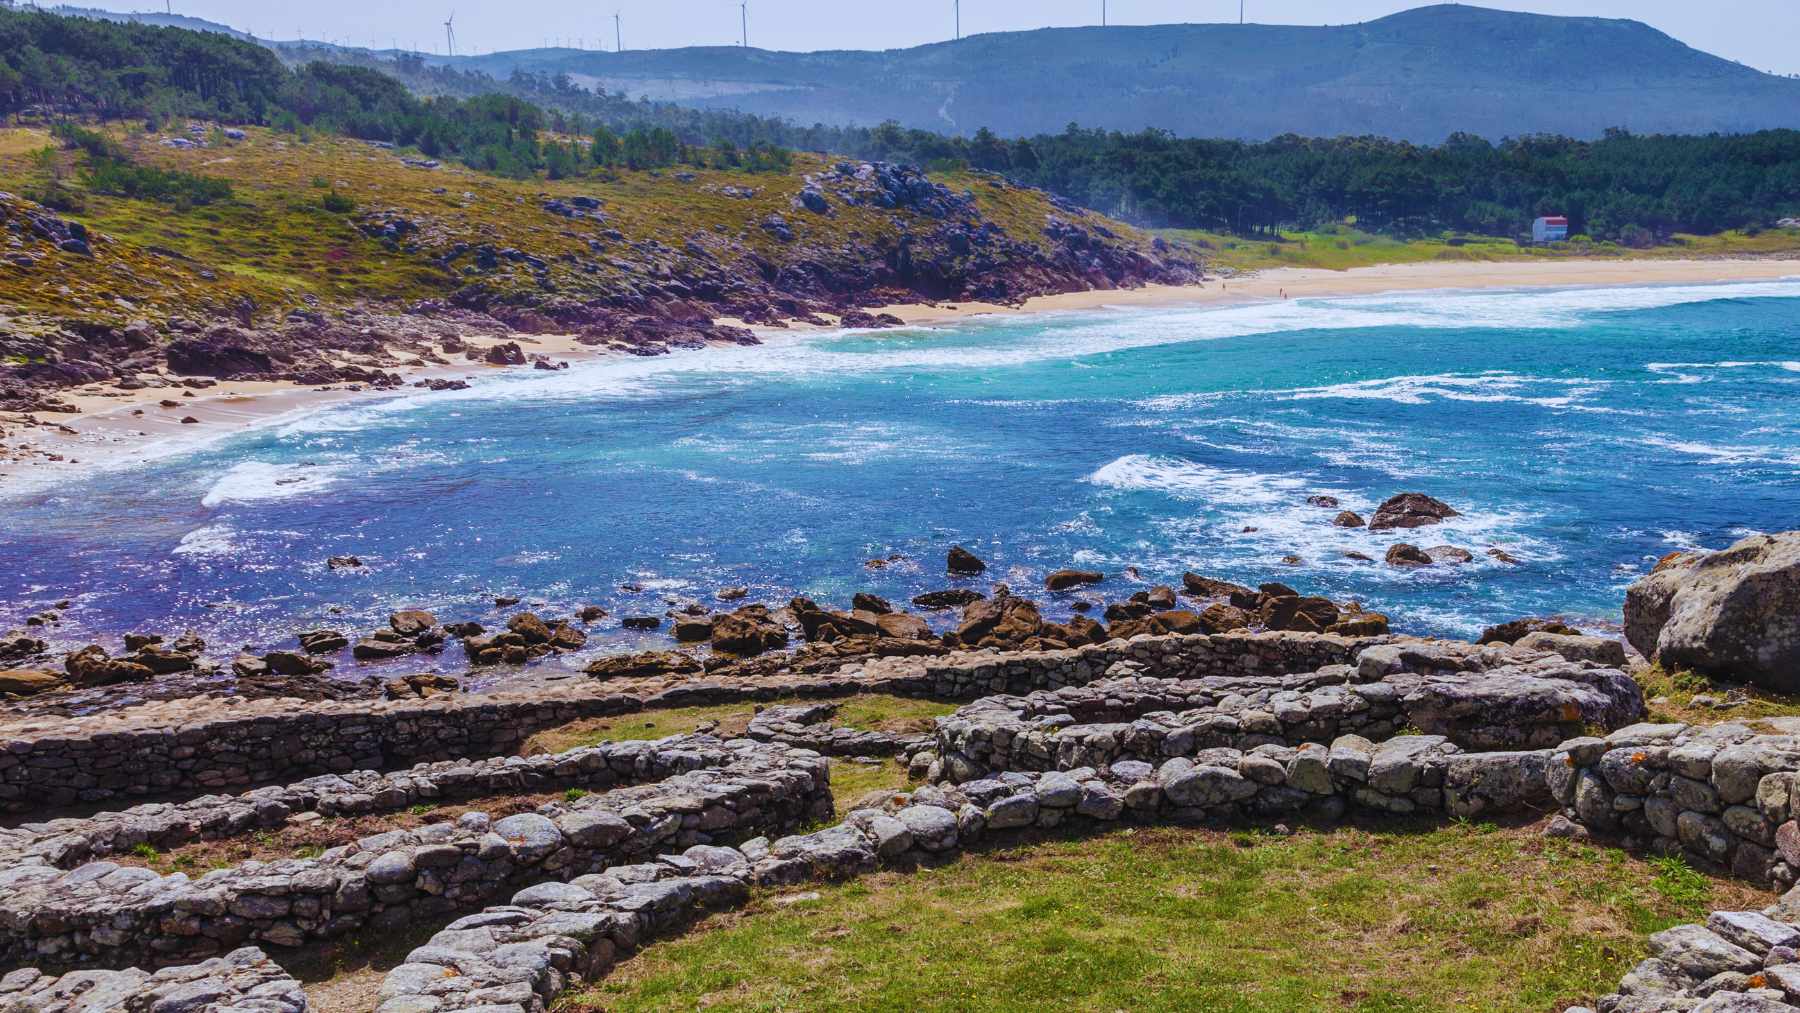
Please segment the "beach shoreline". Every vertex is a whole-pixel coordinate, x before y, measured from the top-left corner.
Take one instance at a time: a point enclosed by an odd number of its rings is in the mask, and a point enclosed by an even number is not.
[[[979,317],[1068,312],[1219,306],[1307,298],[1342,298],[1399,292],[1598,288],[1770,281],[1800,277],[1800,260],[1566,260],[1547,262],[1467,262],[1389,265],[1343,271],[1303,268],[1283,268],[1182,286],[1154,285],[1132,289],[1094,290],[1034,298],[1018,306],[981,303],[905,304],[874,308],[869,312],[891,314],[909,327],[943,325]],[[202,389],[150,388],[124,391],[103,384],[61,391],[59,397],[78,409],[78,414],[38,414],[28,426],[22,416],[0,417],[0,424],[17,424],[0,459],[0,496],[24,492],[95,471],[135,465],[202,446],[253,427],[359,399],[394,396],[417,388],[383,389],[345,385],[315,388],[276,382],[226,380]],[[509,335],[528,355],[571,363],[623,354],[610,349],[583,344],[573,335]],[[507,367],[470,362],[395,368],[406,384],[435,379],[473,381]],[[835,329],[833,324],[792,323],[784,328],[755,328],[763,338]]]

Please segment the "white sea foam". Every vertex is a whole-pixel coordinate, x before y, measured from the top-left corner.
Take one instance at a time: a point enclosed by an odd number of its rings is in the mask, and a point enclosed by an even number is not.
[[[1087,480],[1094,484],[1124,491],[1157,491],[1218,505],[1244,506],[1283,503],[1314,492],[1307,481],[1298,477],[1269,475],[1214,467],[1169,457],[1134,454],[1121,457],[1094,471]]]
[[[237,533],[230,525],[216,524],[196,529],[184,535],[172,551],[174,555],[193,558],[211,558],[229,556],[239,549],[236,541]]]
[[[1800,465],[1800,449],[1763,446],[1736,446],[1713,444],[1695,440],[1685,440],[1661,436],[1651,436],[1638,439],[1638,443],[1698,458],[1708,464],[1722,465],[1764,464],[1781,466]]]
[[[245,461],[232,467],[218,478],[202,499],[202,506],[212,508],[231,503],[249,503],[287,498],[315,493],[327,488],[337,477],[336,469],[323,466],[302,467],[257,461]]]
[[[671,376],[702,376],[710,386],[753,384],[758,376],[823,376],[928,369],[981,369],[1074,358],[1136,348],[1302,330],[1337,330],[1378,327],[1562,329],[1601,313],[1655,308],[1723,298],[1800,298],[1800,281],[1742,284],[1531,291],[1436,292],[1194,308],[1043,314],[972,319],[947,328],[892,330],[876,341],[862,334],[849,339],[826,334],[769,336],[761,347],[716,347],[657,357],[604,357],[552,373],[500,373],[463,391],[411,395],[357,409],[365,425],[381,414],[433,405],[492,399],[610,400],[667,396]],[[355,415],[336,420],[301,423],[308,432],[335,425],[356,426]]]

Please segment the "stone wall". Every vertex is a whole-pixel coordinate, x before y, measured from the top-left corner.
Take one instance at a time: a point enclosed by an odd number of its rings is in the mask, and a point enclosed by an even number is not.
[[[829,720],[836,715],[837,705],[828,701],[801,704],[769,706],[752,717],[745,732],[746,737],[759,741],[770,741],[812,750],[826,756],[841,757],[882,757],[913,754],[929,746],[933,738],[928,734],[898,734],[833,725]]]
[[[100,1013],[105,1010],[136,1013],[304,1013],[310,1006],[301,986],[257,948],[245,948],[197,964],[164,968],[153,973],[137,969],[115,971],[81,970],[57,977],[32,969],[17,970],[0,978],[0,1013]]]
[[[454,922],[387,974],[377,1013],[440,1013],[474,1009],[542,1013],[561,993],[598,978],[649,940],[679,931],[710,911],[745,904],[753,886],[778,887],[942,860],[990,835],[1057,826],[1103,827],[1121,822],[1184,822],[1250,814],[1272,816],[1303,811],[1338,812],[1379,783],[1383,797],[1470,815],[1539,802],[1547,752],[1463,755],[1441,739],[1408,743],[1397,738],[1395,751],[1377,756],[1349,741],[1331,747],[1263,747],[1246,753],[1218,749],[1194,760],[1173,758],[1158,766],[1127,761],[1102,772],[1090,769],[1034,774],[1011,772],[958,787],[926,787],[895,796],[883,808],[854,810],[837,826],[802,836],[746,842],[741,848],[697,847],[650,862],[523,890],[505,904]]]
[[[267,786],[236,796],[205,795],[183,803],[149,803],[122,810],[0,829],[0,865],[48,865],[66,869],[88,860],[126,853],[144,843],[162,851],[199,840],[229,838],[258,829],[274,829],[305,813],[336,817],[400,811],[417,804],[534,793],[571,788],[594,791],[662,779],[679,772],[726,765],[737,755],[717,745],[696,740],[674,749],[642,741],[608,743],[551,754],[428,763],[397,772],[358,771],[343,775],[322,775],[289,785]]]
[[[528,884],[572,878],[667,849],[786,830],[831,814],[827,762],[816,754],[775,744],[693,738],[641,744],[644,751],[677,754],[646,761],[674,770],[696,766],[700,759],[678,754],[723,750],[733,755],[717,767],[677,774],[657,783],[616,789],[497,820],[476,811],[451,822],[377,835],[311,858],[247,863],[194,878],[99,861],[65,872],[50,865],[20,865],[0,870],[0,962],[52,964],[166,962],[220,954],[255,940],[287,948],[364,929],[385,930],[487,904]]]
[[[1598,1013],[1795,1013],[1800,1010],[1800,897],[1792,889],[1777,902],[1760,910],[1712,912],[1705,924],[1683,924],[1652,934],[1648,941],[1649,955],[1622,978],[1619,991],[1599,998]],[[1587,1007],[1571,1007],[1566,1013],[1596,1013]]]
[[[1004,655],[975,651],[933,658],[883,658],[849,666],[835,674],[730,682],[692,680],[652,689],[634,681],[632,693],[613,690],[598,682],[536,693],[460,694],[415,701],[306,702],[295,700],[180,700],[73,719],[37,719],[0,724],[0,810],[23,811],[126,797],[145,797],[294,781],[317,774],[396,769],[421,762],[507,755],[538,731],[586,718],[660,708],[772,700],[784,696],[844,696],[864,691],[965,700],[996,692],[1022,693],[1090,682],[1122,660],[1158,677],[1310,671],[1324,665],[1350,662],[1362,648],[1377,641],[1304,634],[1282,633],[1141,638],[1066,651]]]
[[[1026,695],[985,697],[938,722],[931,751],[914,755],[914,772],[929,780],[968,781],[993,770],[1047,770],[1106,765],[1121,759],[1158,761],[1213,747],[1246,749],[1273,744],[1324,743],[1350,733],[1379,742],[1409,727],[1472,749],[1544,748],[1594,727],[1612,728],[1643,717],[1642,691],[1623,672],[1550,654],[1505,648],[1472,649],[1465,645],[1423,645],[1415,647],[1375,646],[1364,650],[1357,665],[1334,665],[1294,675],[1217,676],[1174,680],[1141,677],[1129,662],[1114,667],[1117,678]]]
[[[1580,738],[1563,744],[1548,767],[1548,786],[1569,817],[1598,834],[1617,836],[1633,847],[1686,856],[1707,867],[1723,869],[1754,883],[1793,886],[1800,866],[1800,827],[1794,820],[1800,801],[1793,790],[1800,785],[1800,719],[1774,718],[1757,723],[1778,733],[1761,734],[1746,725],[1733,723],[1702,727],[1673,724],[1628,726],[1602,738]]]

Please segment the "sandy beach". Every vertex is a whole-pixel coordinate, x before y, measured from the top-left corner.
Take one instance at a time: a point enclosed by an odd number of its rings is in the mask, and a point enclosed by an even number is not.
[[[1033,299],[1018,307],[981,303],[895,305],[879,309],[912,324],[927,325],[984,315],[1241,303],[1282,299],[1357,296],[1401,291],[1595,287],[1722,283],[1800,278],[1800,260],[1607,260],[1500,263],[1465,262],[1394,265],[1348,270],[1278,269],[1190,286],[1150,286],[1136,289],[1087,291]],[[0,461],[0,493],[42,486],[45,480],[68,477],[80,470],[128,465],[232,435],[244,428],[358,398],[392,396],[392,392],[353,389],[346,385],[320,389],[266,382],[224,381],[203,390],[182,391],[164,387],[127,391],[99,384],[60,392],[59,396],[79,409],[79,414],[40,414],[32,425],[19,416],[0,416],[0,428],[8,431]],[[581,344],[571,336],[516,336],[528,354],[545,354],[556,360],[578,361],[617,353]],[[409,382],[432,377],[475,380],[502,367],[462,361],[452,365],[397,370]]]
[[[1800,260],[1566,260],[1542,262],[1459,262],[1388,265],[1342,271],[1305,268],[1280,268],[1192,286],[1150,286],[1128,290],[1078,292],[1034,299],[1019,307],[967,302],[953,306],[903,305],[884,309],[911,324],[928,324],[977,315],[1067,311],[1110,307],[1140,308],[1317,297],[1344,297],[1401,291],[1533,288],[1569,288],[1720,283],[1800,278]]]

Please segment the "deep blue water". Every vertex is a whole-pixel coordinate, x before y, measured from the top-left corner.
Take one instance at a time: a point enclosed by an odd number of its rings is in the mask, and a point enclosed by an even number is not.
[[[491,595],[513,593],[556,613],[592,601],[621,614],[743,583],[770,601],[798,592],[835,603],[864,588],[899,599],[943,585],[943,551],[959,541],[993,562],[992,577],[1030,588],[1049,570],[1074,563],[1174,582],[1185,568],[1250,583],[1272,578],[1381,609],[1410,631],[1466,635],[1495,620],[1551,612],[1616,620],[1624,588],[1657,557],[1679,547],[1725,545],[1749,531],[1800,527],[1800,282],[1669,289],[1411,295],[1178,311],[1122,311],[986,320],[954,328],[778,340],[769,346],[590,364],[557,374],[496,375],[473,390],[333,408],[142,466],[0,501],[0,629],[60,597],[79,599],[59,639],[139,628],[195,628],[217,645],[270,645],[316,622],[367,630],[401,604],[436,608],[444,618],[492,618]],[[1329,493],[1365,515],[1390,493],[1428,491],[1466,514],[1429,531],[1379,534],[1339,529],[1305,497]],[[1471,548],[1475,565],[1406,572],[1343,558],[1347,550],[1377,557],[1395,540]],[[323,563],[332,554],[358,554],[370,568],[331,574]],[[896,552],[916,561],[872,572],[862,562]],[[1483,554],[1493,545],[1523,560],[1509,568]],[[1136,589],[1120,578],[1104,588],[1114,598]]]

